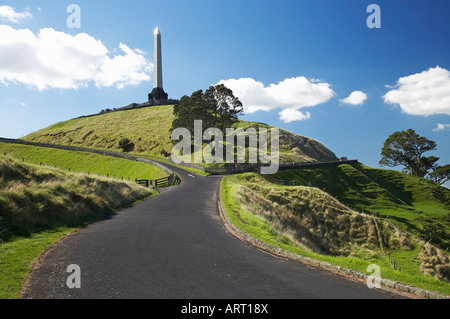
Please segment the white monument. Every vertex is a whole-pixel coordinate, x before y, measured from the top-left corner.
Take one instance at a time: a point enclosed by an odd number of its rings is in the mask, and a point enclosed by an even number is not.
[[[162,60],[161,37],[161,33],[158,26],[154,31],[154,84],[153,91],[149,95],[149,102],[162,102],[168,100],[168,94],[164,91],[163,87],[162,66]]]

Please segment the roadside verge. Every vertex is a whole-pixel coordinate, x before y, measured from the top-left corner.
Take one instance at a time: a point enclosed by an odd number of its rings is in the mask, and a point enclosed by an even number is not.
[[[314,259],[296,254],[268,244],[257,239],[244,232],[232,223],[223,205],[221,192],[223,179],[221,179],[217,189],[218,209],[220,217],[227,231],[234,236],[244,242],[252,245],[271,254],[282,257],[287,258],[312,266],[316,267],[362,282],[367,282],[369,275],[365,273],[324,262]],[[450,299],[450,297],[440,293],[419,288],[403,283],[388,279],[380,278],[380,283],[382,287],[388,290],[393,290],[398,293],[405,295],[411,298],[434,299]]]

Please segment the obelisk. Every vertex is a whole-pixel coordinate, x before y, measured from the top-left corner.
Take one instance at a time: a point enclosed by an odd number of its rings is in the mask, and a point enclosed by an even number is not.
[[[162,60],[161,37],[161,33],[158,26],[154,31],[154,84],[153,91],[149,95],[149,102],[162,102],[168,99],[168,94],[164,91],[163,87],[162,66]]]
[[[162,60],[161,39],[161,33],[158,27],[154,30],[154,84],[154,88],[163,88],[162,71]]]

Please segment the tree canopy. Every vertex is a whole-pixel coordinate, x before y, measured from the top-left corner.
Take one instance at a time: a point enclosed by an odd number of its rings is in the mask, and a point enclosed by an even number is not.
[[[437,144],[433,141],[427,139],[427,138],[419,136],[413,129],[409,129],[405,131],[396,132],[389,136],[384,143],[381,154],[382,158],[379,163],[382,165],[393,167],[401,165],[405,166],[405,171],[414,176],[423,177],[428,174],[429,171],[436,168],[436,162],[440,159],[434,156],[424,156],[424,153],[434,150],[436,150]]]
[[[194,120],[202,120],[203,124],[203,128],[211,128],[213,127],[220,128],[223,132],[235,122],[240,114],[243,114],[243,106],[237,97],[236,98],[231,90],[221,83],[220,85],[212,86],[204,93],[200,90],[193,92],[190,97],[185,95],[181,99],[179,104],[174,107],[174,112],[175,118],[172,124],[172,130],[179,128],[187,128],[193,135],[194,129]]]
[[[434,171],[429,174],[429,179],[435,182],[440,185],[442,185],[448,181],[450,181],[450,164],[449,164],[442,166],[438,166]]]

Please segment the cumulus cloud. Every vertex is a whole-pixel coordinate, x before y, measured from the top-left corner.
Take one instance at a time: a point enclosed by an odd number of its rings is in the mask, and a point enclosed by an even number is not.
[[[445,114],[450,115],[450,72],[443,68],[436,66],[425,71],[404,77],[399,79],[394,89],[383,96],[385,103],[398,104],[405,113],[413,115],[427,116],[435,114]]]
[[[109,87],[114,86],[118,88],[138,84],[143,81],[149,81],[153,64],[147,61],[141,51],[131,49],[121,42],[119,47],[123,54],[112,56],[102,42],[85,33],[80,33],[75,36],[49,28],[43,29],[36,35],[28,29],[18,29],[5,25],[0,25],[0,82],[7,86],[11,83],[21,83],[41,91],[49,88],[70,89],[76,89],[89,86],[92,81],[97,87]]]
[[[345,104],[354,105],[360,105],[364,103],[367,99],[368,98],[366,94],[364,92],[360,91],[354,91],[347,97],[343,99],[340,99],[339,101]]]
[[[19,23],[23,20],[30,19],[33,17],[31,13],[27,11],[23,12],[16,12],[14,8],[10,6],[6,5],[1,5],[0,8],[0,20],[6,21],[14,23]]]
[[[310,119],[311,115],[310,112],[307,112],[303,113],[296,109],[292,109],[288,108],[289,109],[285,109],[280,112],[279,111],[280,119],[286,123],[289,123],[295,121],[300,121]]]
[[[279,108],[283,109],[280,113],[280,119],[286,122],[304,120],[310,118],[310,113],[303,113],[298,110],[304,107],[312,107],[329,101],[335,94],[329,84],[316,79],[309,80],[304,77],[297,77],[286,79],[276,84],[271,84],[266,87],[263,83],[250,78],[232,79],[220,81],[218,84],[223,84],[232,90],[235,96],[238,97],[243,104],[245,113],[249,114],[259,111],[270,111]]]
[[[436,128],[432,130],[435,132],[439,131],[450,130],[450,124],[446,124],[438,123]]]

